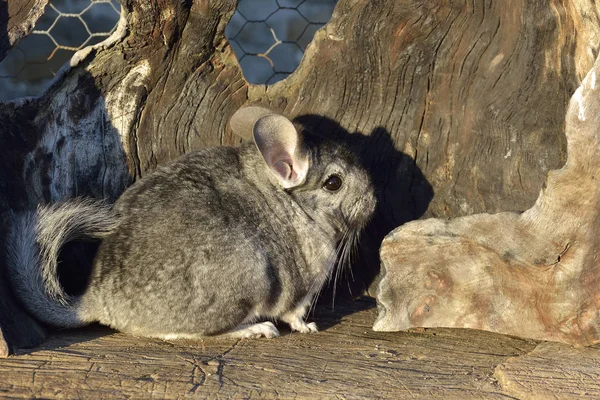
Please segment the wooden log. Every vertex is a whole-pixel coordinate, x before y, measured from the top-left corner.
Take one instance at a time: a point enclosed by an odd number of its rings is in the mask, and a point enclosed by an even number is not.
[[[201,342],[176,340],[165,341],[134,337],[97,327],[54,335],[35,352],[20,351],[16,356],[0,361],[0,395],[18,398],[143,398],[177,399],[182,397],[213,398],[339,398],[422,398],[505,399],[506,395],[493,377],[495,367],[515,356],[524,355],[536,347],[536,342],[487,332],[469,332],[465,330],[429,330],[424,332],[386,333],[372,332],[370,328],[375,315],[374,302],[360,300],[349,304],[337,304],[336,311],[320,310],[315,319],[324,330],[315,336],[284,332],[283,337],[266,340],[207,339]]]
[[[395,226],[422,216],[453,216],[476,212],[527,209],[533,202],[547,171],[563,164],[566,149],[561,122],[567,100],[591,64],[598,45],[590,39],[599,37],[598,8],[592,0],[561,2],[511,0],[509,4],[487,0],[462,2],[402,0],[340,0],[328,25],[317,33],[298,69],[287,79],[269,87],[248,85],[222,32],[236,6],[236,1],[123,0],[119,30],[104,43],[77,53],[69,66],[61,71],[50,88],[40,97],[0,105],[0,210],[18,210],[79,195],[115,199],[129,183],[166,161],[203,146],[240,142],[226,127],[229,118],[242,104],[262,103],[327,134],[366,133],[364,158],[373,173],[380,196],[377,214],[363,244],[363,257],[354,274],[362,290],[378,271],[378,248],[383,237]]]
[[[600,198],[600,132],[600,61],[600,57],[571,99],[566,118],[566,135],[568,143],[568,157],[566,165],[560,170],[550,172],[545,185],[533,207],[523,213],[481,214],[449,220],[431,219],[407,224],[391,233],[384,241],[381,251],[384,274],[379,287],[380,315],[374,326],[374,330],[401,330],[416,326],[435,327],[460,327],[480,329],[544,340],[553,340],[582,345],[588,345],[600,342]]]
[[[329,307],[318,309],[314,318],[323,330],[316,335],[305,335],[283,331],[283,337],[266,340],[207,339],[201,342],[181,340],[167,341],[134,337],[97,326],[53,334],[43,345],[33,351],[20,351],[14,356],[0,361],[0,396],[14,398],[153,398],[178,399],[183,397],[214,398],[290,398],[477,399],[555,399],[600,398],[600,348],[576,348],[560,343],[548,343],[487,332],[462,329],[417,329],[407,332],[373,332],[371,328],[376,312],[374,300],[363,298],[352,302],[337,302],[333,313]]]

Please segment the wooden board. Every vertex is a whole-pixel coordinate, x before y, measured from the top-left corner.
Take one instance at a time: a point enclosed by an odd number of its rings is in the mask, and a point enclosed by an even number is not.
[[[514,386],[535,380],[539,370],[546,370],[544,377],[548,385],[530,385],[530,396],[547,394],[549,388],[568,397],[578,395],[587,390],[590,394],[598,393],[598,349],[574,349],[565,345],[543,343],[474,330],[429,329],[392,333],[373,332],[370,327],[377,314],[373,300],[365,298],[351,303],[337,304],[333,313],[328,305],[321,307],[315,317],[323,331],[313,335],[285,334],[277,339],[181,341],[166,342],[132,337],[99,327],[56,333],[41,347],[0,360],[0,395],[21,398],[39,397],[166,398],[196,397],[201,398],[431,398],[507,398],[517,395]],[[586,379],[584,371],[592,372]],[[579,387],[576,392],[568,388]]]
[[[531,352],[522,356],[511,358],[502,364],[498,366],[494,375],[507,393],[521,399],[542,399],[547,398],[562,399],[587,397],[588,398],[600,398],[600,345],[592,348],[575,348],[556,343],[544,342],[539,345]]]

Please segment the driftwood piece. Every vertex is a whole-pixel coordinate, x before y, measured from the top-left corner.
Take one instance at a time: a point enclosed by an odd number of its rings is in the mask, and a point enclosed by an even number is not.
[[[560,170],[550,172],[545,185],[533,207],[523,213],[482,214],[450,220],[431,219],[407,224],[391,233],[384,241],[381,251],[383,274],[377,297],[380,304],[380,315],[374,326],[374,330],[401,330],[416,326],[431,327],[459,327],[480,329],[544,340],[553,340],[586,346],[600,341],[600,151],[600,57],[571,99],[566,117],[566,136],[568,144],[568,158],[565,166]]]
[[[33,28],[35,23],[43,13],[48,0],[0,0],[0,61],[4,58],[12,46],[14,46],[18,41],[26,36]]]
[[[358,132],[370,135],[363,146],[381,195],[377,214],[363,244],[363,261],[354,273],[362,289],[377,272],[379,243],[392,228],[426,213],[431,216],[455,216],[473,212],[527,209],[533,202],[547,171],[563,164],[565,152],[562,124],[566,101],[590,66],[597,48],[598,12],[594,0],[559,2],[511,0],[510,4],[491,1],[447,2],[443,1],[391,0],[371,1],[339,0],[330,23],[316,34],[299,68],[288,79],[268,87],[247,85],[223,33],[236,1],[123,0],[120,28],[104,43],[77,53],[68,68],[61,70],[52,86],[39,98],[0,104],[0,211],[28,209],[35,205],[81,195],[115,199],[130,182],[177,155],[208,145],[238,143],[225,125],[234,111],[244,104],[257,103],[273,108],[329,134]]]

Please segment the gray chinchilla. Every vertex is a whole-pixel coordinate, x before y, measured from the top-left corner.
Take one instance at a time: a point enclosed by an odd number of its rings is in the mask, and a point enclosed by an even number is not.
[[[296,128],[290,120],[264,108],[248,107],[236,111],[231,121],[232,130],[242,136],[253,135],[254,141],[237,147],[213,147],[187,154],[159,168],[127,189],[112,208],[95,201],[78,199],[38,208],[37,212],[15,215],[8,243],[9,276],[14,290],[31,313],[44,322],[59,327],[75,327],[96,321],[135,335],[163,338],[195,338],[223,334],[232,337],[277,337],[280,331],[269,320],[280,320],[290,325],[293,330],[306,333],[317,331],[316,324],[303,321],[308,307],[333,270],[337,256],[344,243],[353,243],[374,212],[376,202],[370,177],[343,142],[324,138]],[[58,253],[67,242],[87,238],[101,239],[87,287],[83,295],[71,296],[61,287],[57,267]]]

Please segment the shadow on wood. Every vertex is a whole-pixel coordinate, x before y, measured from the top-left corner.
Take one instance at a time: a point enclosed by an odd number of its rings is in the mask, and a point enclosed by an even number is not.
[[[339,138],[350,145],[359,156],[360,162],[372,178],[378,202],[374,216],[361,235],[359,248],[351,255],[351,264],[341,266],[351,268],[338,271],[341,276],[330,281],[324,297],[329,301],[338,292],[344,297],[356,296],[370,291],[370,286],[379,273],[380,265],[379,250],[384,237],[397,226],[420,217],[425,213],[433,196],[433,189],[412,157],[396,149],[391,134],[383,127],[377,127],[373,131],[362,134],[358,132],[350,133],[334,120],[320,115],[309,114],[297,116],[294,120],[307,129],[318,134]]]

